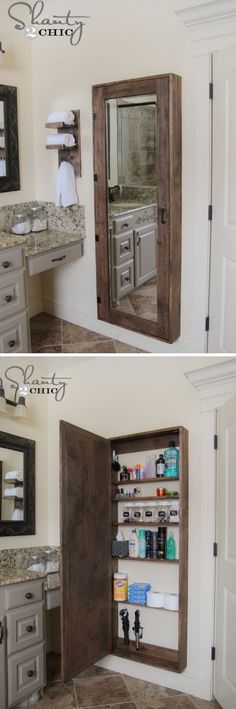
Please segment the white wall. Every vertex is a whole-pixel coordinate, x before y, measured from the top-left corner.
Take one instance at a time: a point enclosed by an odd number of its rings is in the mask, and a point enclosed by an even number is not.
[[[34,41],[32,49],[33,65],[33,110],[35,130],[36,179],[36,192],[39,199],[54,199],[57,168],[57,155],[50,151],[45,151],[45,141],[47,133],[44,127],[45,120],[49,112],[69,108],[81,108],[82,144],[82,177],[78,182],[79,197],[86,210],[86,239],[84,259],[44,275],[44,308],[67,319],[115,336],[134,344],[157,352],[180,351],[202,351],[204,344],[205,293],[200,302],[200,290],[205,288],[197,267],[203,246],[200,230],[196,227],[195,198],[197,187],[195,183],[197,120],[195,106],[195,65],[193,44],[186,29],[173,12],[173,0],[148,0],[144,3],[138,3],[133,0],[122,0],[115,6],[107,0],[81,0],[78,12],[90,15],[81,44],[76,48],[71,47],[67,38],[45,38]],[[91,89],[93,84],[156,74],[164,72],[174,72],[183,76],[183,221],[182,316],[181,337],[177,345],[167,345],[148,338],[124,331],[96,320],[96,295],[93,182],[92,114]],[[64,0],[50,0],[50,13],[66,10]],[[208,69],[206,64],[201,75],[207,98]],[[73,13],[78,11],[76,0],[71,0],[70,6]]]
[[[0,41],[2,41],[5,52],[5,64],[0,66],[0,84],[12,86],[16,86],[18,90],[18,120],[21,188],[20,191],[4,193],[0,193],[0,206],[28,201],[35,198],[34,146],[33,138],[32,82],[31,59],[31,45],[30,41],[26,39],[25,32],[15,31],[13,21],[8,17],[9,0],[1,0],[0,17],[0,22],[1,32]]]

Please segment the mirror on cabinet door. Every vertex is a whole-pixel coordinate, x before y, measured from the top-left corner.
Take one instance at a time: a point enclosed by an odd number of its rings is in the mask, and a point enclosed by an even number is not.
[[[180,281],[181,259],[181,79],[173,74],[93,87],[94,129],[94,156],[98,315],[100,319],[170,342],[175,341],[180,333]]]
[[[0,432],[0,536],[10,536],[26,534],[34,534],[35,530],[35,442],[28,439],[2,432]]]
[[[16,191],[20,189],[19,155],[18,138],[17,98],[17,91],[16,87],[0,85],[0,192]]]

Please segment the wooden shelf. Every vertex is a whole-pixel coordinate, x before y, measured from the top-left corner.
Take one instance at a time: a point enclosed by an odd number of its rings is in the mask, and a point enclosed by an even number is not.
[[[46,123],[45,126],[48,129],[65,129],[74,127],[76,125],[75,123],[68,125],[62,122],[57,122],[53,123]]]
[[[10,497],[6,496],[8,497],[3,497],[4,501],[15,502],[19,502],[23,503],[23,498],[15,497]]]
[[[179,477],[171,477],[173,478],[165,477],[161,478],[153,477],[152,478],[140,479],[128,480],[127,482],[126,480],[122,481],[117,481],[114,483],[116,486],[120,486],[137,484],[141,485],[149,483],[156,483],[160,484],[163,482],[170,482],[179,481]]]
[[[4,479],[3,481],[5,485],[14,485],[16,487],[23,487],[24,483],[23,481],[20,481],[16,479],[14,480],[6,480]]]
[[[124,646],[124,640],[118,637],[113,646],[113,653],[118,656],[153,666],[158,667],[162,667],[169,670],[179,672],[180,671],[179,662],[179,654],[177,650],[173,650],[168,648],[151,645],[140,642],[140,651],[136,651],[135,646],[135,642],[131,641],[128,646]]]
[[[145,609],[147,608],[148,609],[157,611],[159,610],[174,613],[178,613],[178,610],[174,610],[166,609],[165,607],[161,607],[157,608],[142,604],[134,603],[132,603],[128,601],[115,601],[113,600],[114,605],[118,605],[119,604],[124,605],[128,605]]]
[[[51,149],[58,150],[65,150],[63,149],[70,150],[77,150],[78,148],[78,146],[76,144],[72,146],[69,147],[61,144],[54,144],[52,145],[46,145],[46,149],[49,150],[53,150]]]
[[[153,496],[137,497],[139,496],[133,497],[117,497],[113,498],[113,502],[125,502],[123,503],[132,502],[139,502],[151,500],[152,501],[159,502],[166,499],[171,500],[179,500],[179,494],[177,495]]]
[[[136,557],[132,557],[126,556],[128,557],[113,557],[111,558],[116,559],[123,562],[124,561],[130,561],[143,562],[162,563],[175,564],[179,564],[179,559],[172,560],[164,558],[162,559],[144,558]]]
[[[116,528],[119,526],[123,526],[128,528],[135,527],[149,528],[150,527],[163,527],[163,528],[171,526],[172,527],[179,527],[179,523],[174,523],[166,522],[164,523],[159,521],[157,522],[121,522],[113,523],[112,526]]]

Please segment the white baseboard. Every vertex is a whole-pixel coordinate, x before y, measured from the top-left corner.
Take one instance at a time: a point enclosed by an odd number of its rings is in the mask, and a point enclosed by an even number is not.
[[[37,296],[38,297],[32,298],[30,298],[28,303],[29,307],[29,316],[30,318],[42,312],[43,310],[43,303],[42,298]]]
[[[47,299],[43,298],[42,304],[43,306],[43,311],[77,325],[91,330],[115,340],[119,340],[127,344],[141,349],[149,353],[158,353],[162,354],[169,353],[177,353],[181,354],[188,353],[200,353],[204,352],[204,347],[205,333],[200,333],[198,337],[190,339],[179,338],[174,344],[170,344],[112,325],[75,309]]]
[[[139,679],[192,695],[199,698],[204,699],[208,701],[212,699],[211,686],[211,679],[210,675],[199,672],[188,667],[183,673],[178,674],[132,661],[112,655],[109,655],[96,664],[101,667]]]

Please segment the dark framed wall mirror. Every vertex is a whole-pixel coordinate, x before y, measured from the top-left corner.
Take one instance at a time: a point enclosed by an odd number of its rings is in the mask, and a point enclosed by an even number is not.
[[[103,320],[172,343],[180,336],[181,281],[181,186],[182,164],[181,95],[181,77],[171,74],[101,85],[93,87],[95,204],[98,317]]]
[[[20,189],[19,148],[18,139],[17,99],[17,87],[0,85],[0,192],[16,191]]]
[[[5,432],[0,432],[0,536],[32,535],[35,534],[35,442],[31,440],[13,435]]]

